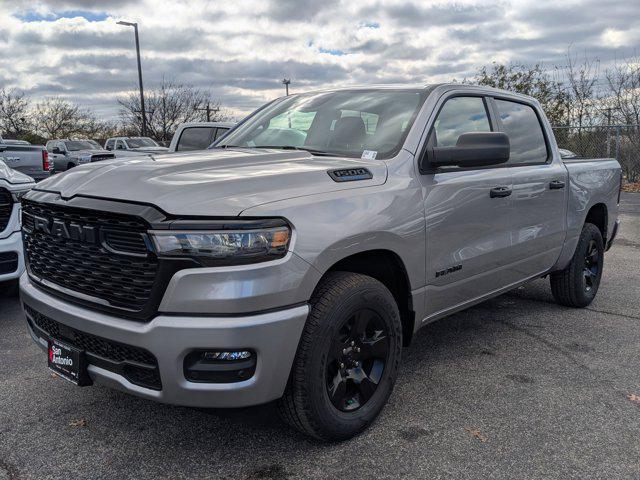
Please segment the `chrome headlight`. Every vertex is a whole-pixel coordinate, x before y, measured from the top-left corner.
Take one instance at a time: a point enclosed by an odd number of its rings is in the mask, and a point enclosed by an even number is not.
[[[286,255],[291,237],[291,230],[289,226],[280,221],[281,225],[250,229],[233,228],[244,225],[240,223],[227,222],[222,230],[155,230],[149,232],[154,244],[157,254],[164,257],[190,257],[198,259],[205,266],[237,265],[262,262],[284,257]]]
[[[28,189],[16,191],[13,191],[12,194],[13,201],[17,203],[20,203],[22,198],[25,194],[29,192],[30,188]]]

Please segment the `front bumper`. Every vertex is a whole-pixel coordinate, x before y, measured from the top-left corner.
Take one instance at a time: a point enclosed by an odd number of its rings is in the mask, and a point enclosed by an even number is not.
[[[240,407],[265,403],[278,398],[283,394],[309,309],[307,304],[280,310],[247,316],[169,315],[160,314],[148,323],[141,323],[112,316],[67,303],[40,290],[24,274],[20,281],[21,298],[26,306],[72,329],[123,344],[147,350],[156,357],[162,385],[162,390],[154,390],[134,384],[118,373],[90,364],[88,368],[90,377],[97,382],[142,397],[170,404],[199,407]],[[234,383],[195,383],[186,380],[183,371],[184,357],[193,349],[251,349],[257,354],[256,372],[250,379]],[[44,349],[48,348],[46,339],[40,337],[29,327],[32,337]]]
[[[25,269],[21,232],[14,232],[7,237],[0,240],[0,253],[15,253],[17,256],[17,264],[15,269],[13,268],[14,264],[12,261],[0,266],[3,267],[10,267],[8,272],[0,274],[0,282],[8,281],[19,278]],[[0,271],[5,271],[5,269],[3,268]]]

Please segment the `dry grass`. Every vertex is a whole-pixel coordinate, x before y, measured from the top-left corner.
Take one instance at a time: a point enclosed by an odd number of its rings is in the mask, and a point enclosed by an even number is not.
[[[637,183],[624,183],[622,189],[625,193],[626,192],[640,193],[640,182],[635,182]]]

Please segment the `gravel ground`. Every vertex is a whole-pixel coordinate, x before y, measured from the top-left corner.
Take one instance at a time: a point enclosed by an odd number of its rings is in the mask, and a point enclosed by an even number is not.
[[[579,311],[554,305],[547,281],[540,280],[471,309],[427,326],[404,352],[401,374],[389,404],[375,425],[360,437],[340,444],[329,445],[313,442],[281,425],[272,405],[242,410],[201,410],[160,405],[96,386],[81,390],[47,373],[45,356],[28,337],[17,299],[0,299],[0,349],[3,367],[0,372],[0,478],[221,478],[246,479],[331,478],[559,478],[640,478],[640,194],[625,194],[621,217],[623,222],[617,243],[607,255],[604,276],[597,300],[588,308]]]

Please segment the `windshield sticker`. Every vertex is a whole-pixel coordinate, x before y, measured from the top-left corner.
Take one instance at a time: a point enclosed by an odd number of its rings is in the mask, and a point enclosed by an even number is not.
[[[361,157],[363,159],[369,160],[373,160],[375,159],[377,155],[377,151],[364,150]]]

